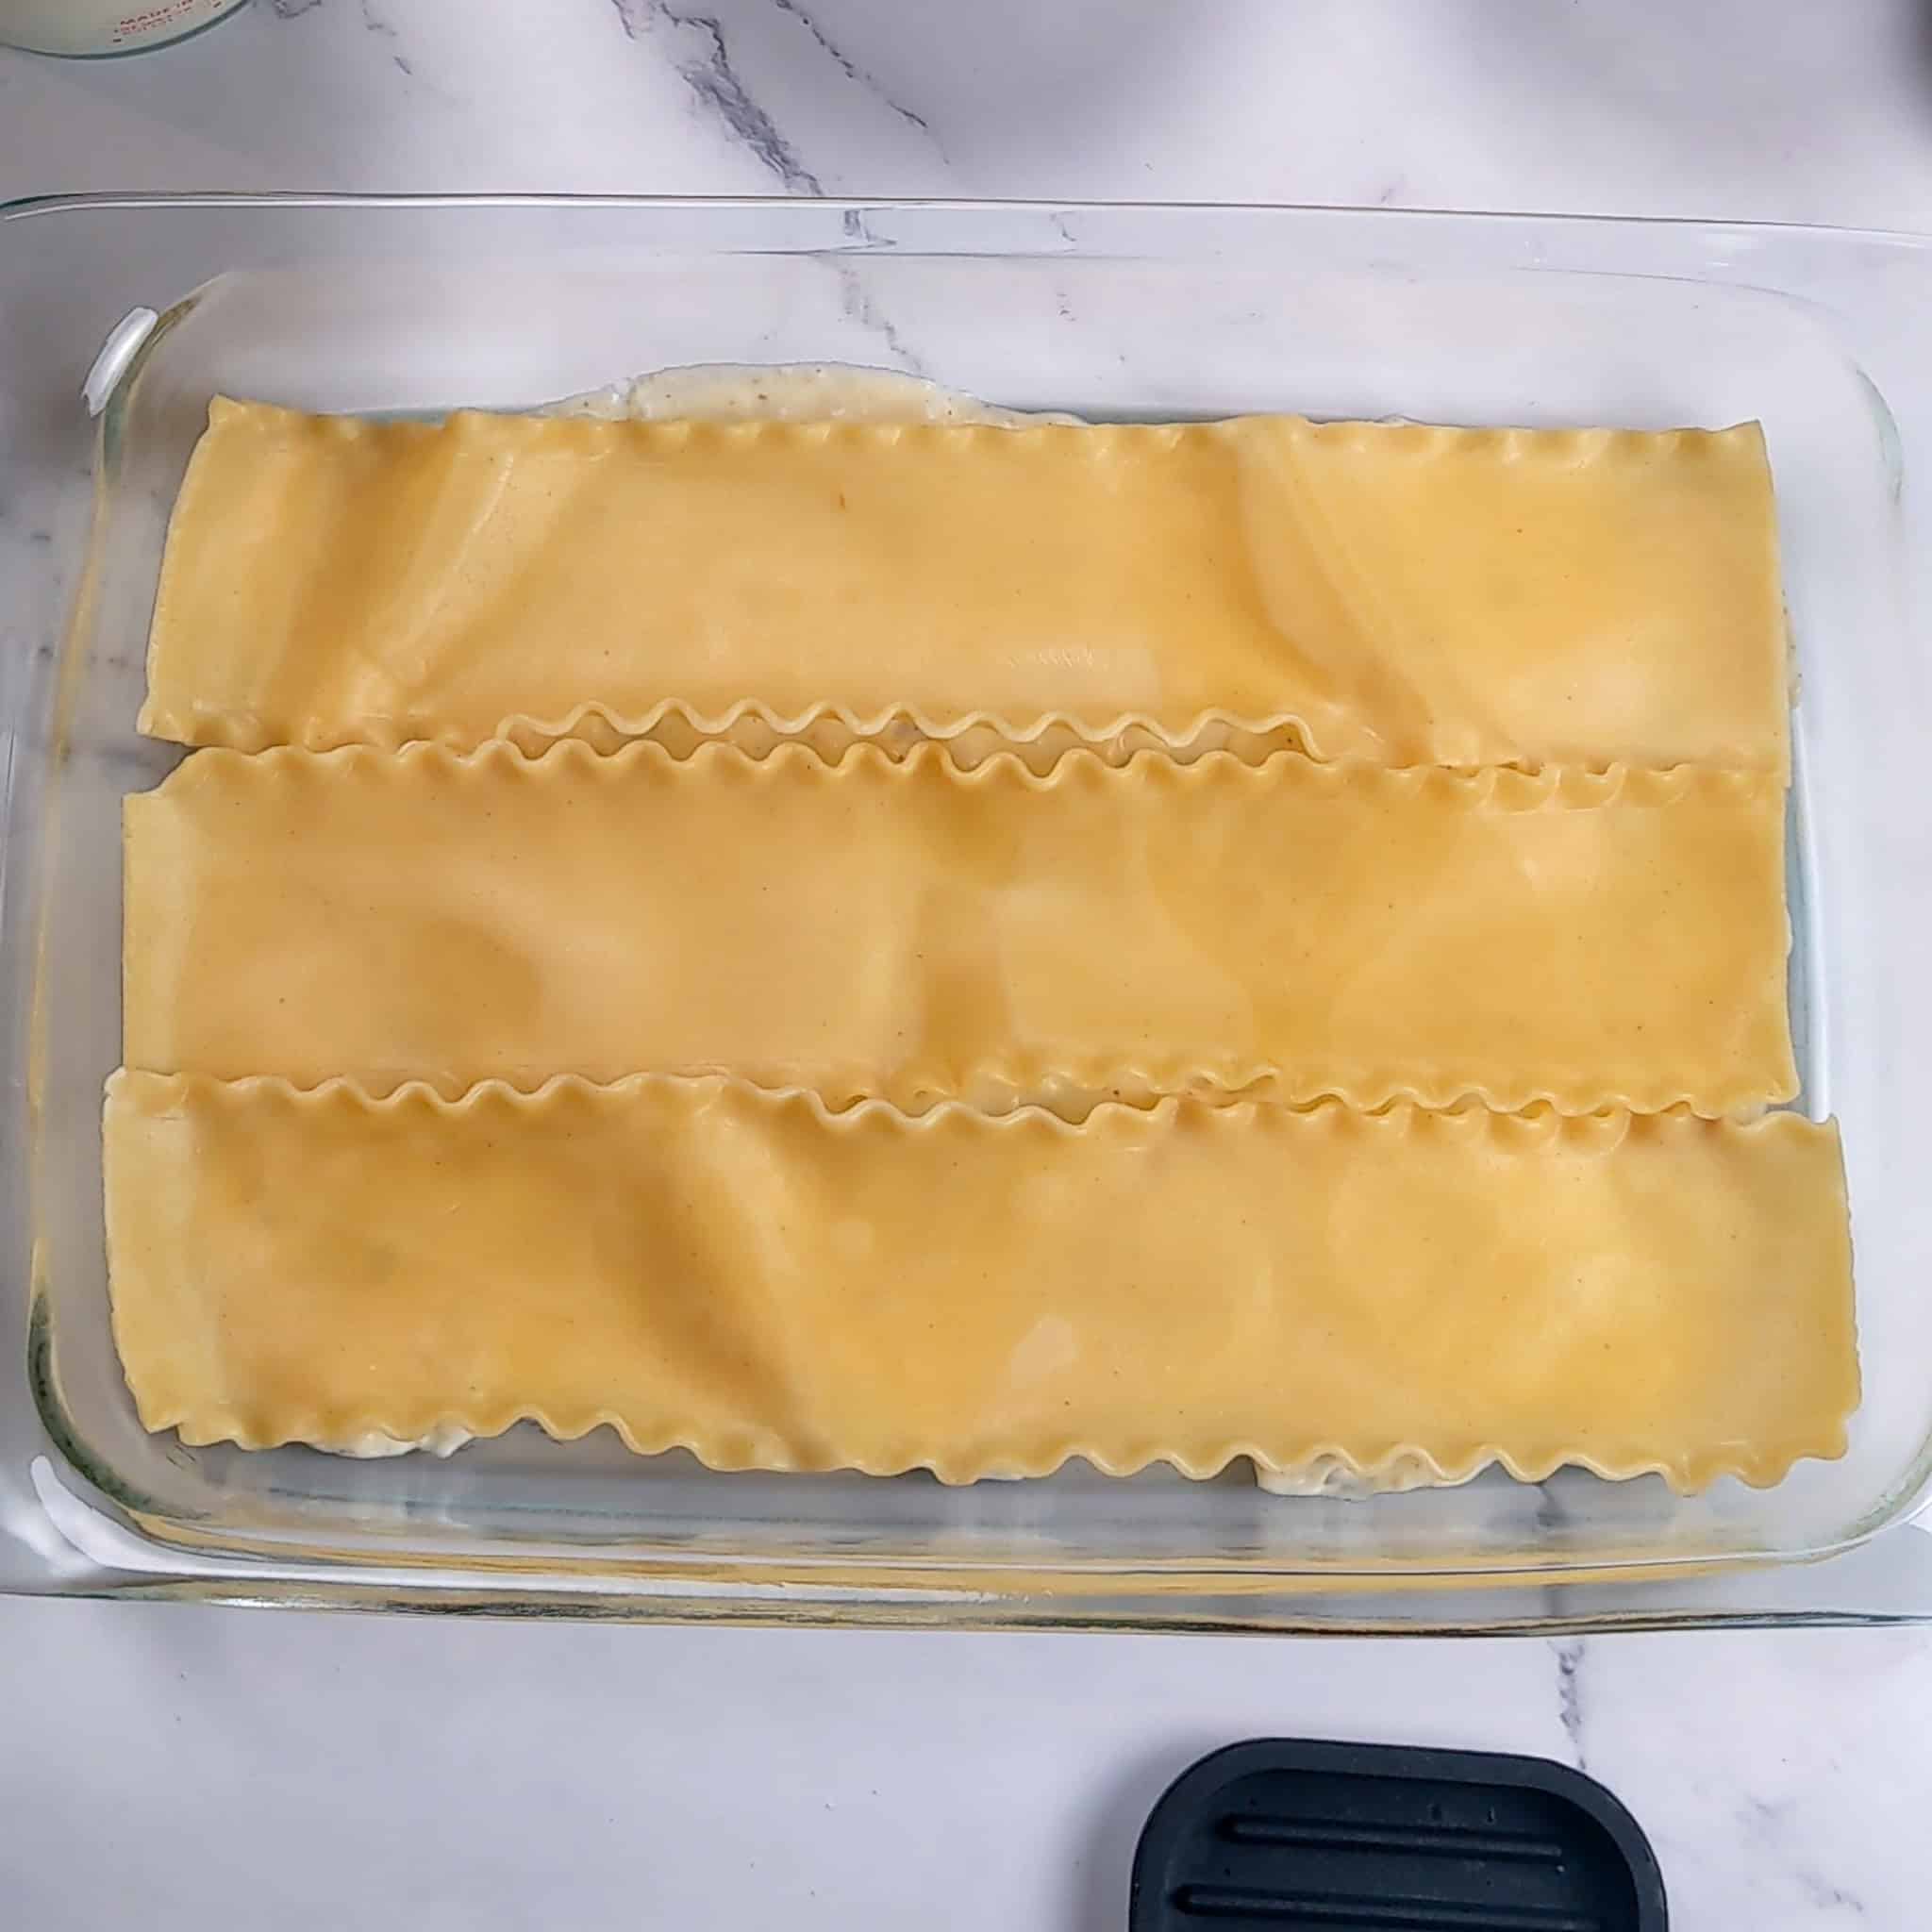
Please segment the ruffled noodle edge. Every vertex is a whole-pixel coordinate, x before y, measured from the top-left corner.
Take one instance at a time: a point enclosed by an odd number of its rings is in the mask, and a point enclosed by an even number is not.
[[[1657,1457],[1612,1461],[1583,1452],[1558,1450],[1541,1457],[1523,1457],[1489,1442],[1444,1459],[1415,1444],[1397,1441],[1380,1456],[1364,1458],[1338,1445],[1311,1438],[1305,1455],[1290,1461],[1273,1462],[1251,1444],[1235,1440],[1208,1458],[1193,1458],[1153,1445],[1114,1459],[1074,1436],[1027,1457],[985,1463],[935,1458],[808,1460],[762,1446],[756,1436],[713,1437],[691,1431],[638,1432],[607,1409],[562,1421],[538,1407],[439,1411],[428,1426],[450,1445],[423,1444],[423,1452],[445,1457],[472,1441],[493,1440],[522,1423],[533,1423],[554,1441],[570,1443],[608,1426],[627,1450],[641,1458],[685,1451],[707,1469],[720,1474],[853,1474],[887,1478],[927,1473],[948,1488],[978,1482],[1047,1478],[1080,1461],[1101,1475],[1124,1479],[1162,1466],[1191,1481],[1212,1481],[1244,1459],[1253,1465],[1257,1486],[1276,1496],[1343,1498],[1354,1488],[1374,1495],[1460,1486],[1495,1468],[1526,1486],[1539,1484],[1569,1467],[1618,1483],[1656,1474],[1678,1496],[1697,1495],[1720,1478],[1734,1477],[1753,1489],[1775,1488],[1800,1460],[1835,1459],[1844,1453],[1847,1436],[1841,1424],[1827,1448],[1747,1457],[1718,1452],[1675,1466]],[[173,1430],[189,1448],[228,1443],[249,1452],[293,1446],[360,1459],[418,1452],[418,1445],[395,1436],[378,1415],[358,1418],[333,1433],[318,1423],[296,1421],[273,1433],[253,1432],[239,1423],[204,1416],[197,1425],[175,1415],[158,1414],[142,1422],[152,1431]],[[1320,1481],[1304,1486],[1292,1479],[1313,1473]],[[1271,1477],[1290,1479],[1274,1489]]]
[[[1007,755],[1044,777],[1064,758],[1085,753],[1112,767],[1150,752],[1185,767],[1220,753],[1257,766],[1287,752],[1352,771],[1441,771],[1464,776],[1491,771],[1605,775],[1636,769],[1668,772],[1687,766],[1633,767],[1616,759],[1500,760],[1394,764],[1325,747],[1321,726],[1300,711],[1248,718],[1215,708],[1177,723],[1132,709],[1095,721],[1055,710],[1020,723],[985,708],[944,717],[904,703],[863,714],[826,700],[787,715],[752,697],[710,712],[677,698],[665,698],[643,712],[626,713],[592,700],[550,717],[509,713],[482,738],[425,720],[373,716],[338,728],[311,720],[292,739],[248,712],[164,707],[147,695],[135,727],[143,736],[191,748],[225,749],[252,754],[286,749],[318,753],[360,747],[392,753],[425,746],[461,755],[505,741],[533,758],[561,743],[577,742],[606,756],[645,741],[684,759],[715,742],[758,758],[793,744],[836,763],[853,749],[870,748],[900,762],[928,744],[942,750],[958,768],[969,771]],[[1695,762],[1701,771],[1784,782],[1784,768],[1722,746]]]
[[[176,767],[160,788],[186,787],[229,759],[242,758],[262,770],[294,773],[360,769],[389,781],[423,768],[458,776],[504,769],[540,780],[566,768],[608,776],[642,765],[671,780],[708,772],[773,782],[805,770],[836,783],[866,771],[887,782],[909,783],[924,771],[965,791],[1005,785],[1036,792],[1127,783],[1179,791],[1228,780],[1252,787],[1298,782],[1319,791],[1377,787],[1398,794],[1440,791],[1472,808],[1508,811],[1597,808],[1616,803],[1657,808],[1699,792],[1742,800],[1783,796],[1783,783],[1772,774],[1697,762],[1657,767],[1616,763],[1598,769],[1566,764],[1391,767],[1357,758],[1324,760],[1284,748],[1255,763],[1224,748],[1207,749],[1184,764],[1151,747],[1116,762],[1085,745],[1042,773],[1033,769],[1015,747],[1004,746],[967,770],[946,756],[942,743],[917,741],[899,757],[877,743],[851,743],[831,756],[807,743],[786,739],[760,752],[709,738],[682,752],[648,739],[629,739],[608,751],[572,737],[533,748],[503,736],[466,749],[419,740],[392,749],[356,742],[328,747],[211,747]]]
[[[580,743],[608,756],[637,742],[654,743],[682,759],[715,742],[758,758],[792,743],[835,762],[855,747],[871,747],[898,761],[928,743],[944,749],[957,766],[969,770],[1008,754],[1043,776],[1067,755],[1085,752],[1115,766],[1149,751],[1184,764],[1222,751],[1257,764],[1287,749],[1320,757],[1313,728],[1295,713],[1248,720],[1224,710],[1207,710],[1176,726],[1137,710],[1104,720],[1078,720],[1064,712],[1044,713],[1022,724],[984,708],[943,719],[915,706],[892,706],[866,715],[826,701],[788,715],[749,697],[708,712],[681,699],[666,698],[643,712],[625,713],[593,700],[550,717],[510,713],[483,738],[421,720],[366,716],[344,727],[311,720],[292,740],[248,712],[159,706],[150,694],[142,707],[136,728],[144,736],[194,748],[220,748],[253,754],[286,748],[315,753],[361,747],[390,752],[426,746],[462,755],[506,741],[532,758],[561,743]]]

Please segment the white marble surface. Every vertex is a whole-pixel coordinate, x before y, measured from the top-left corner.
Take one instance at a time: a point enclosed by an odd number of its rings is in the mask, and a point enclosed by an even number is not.
[[[16,1601],[0,1612],[0,1917],[40,1932],[123,1924],[448,1928],[906,1924],[1079,1932],[1123,1924],[1128,1857],[1146,1806],[1192,1756],[1236,1736],[1288,1732],[1522,1749],[1578,1761],[1620,1791],[1649,1829],[1690,1931],[1925,1923],[1932,1878],[1924,1794],[1932,1776],[1932,1634],[1894,1631],[1465,1642],[1004,1638],[550,1627]],[[1605,6],[1238,0],[1211,9],[1131,0],[984,0],[971,7],[875,0],[261,0],[243,16],[183,48],[122,63],[67,67],[0,54],[0,196],[76,189],[512,189],[1190,197],[1570,208],[1932,227],[1932,13],[1901,0],[1849,0],[1817,10],[1746,0]]]
[[[203,39],[134,60],[58,65],[0,55],[0,192],[131,188],[765,192],[1255,200],[1680,214],[1906,226],[1932,225],[1932,19],[1918,0],[1843,0],[1818,9],[1746,0],[1532,6],[1491,0],[1233,0],[1200,8],[1165,0],[261,0]]]

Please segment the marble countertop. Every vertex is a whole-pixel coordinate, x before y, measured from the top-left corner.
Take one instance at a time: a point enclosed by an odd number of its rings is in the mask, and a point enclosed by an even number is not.
[[[1241,1735],[1294,1733],[1542,1752],[1602,1776],[1646,1825],[1687,1932],[1920,1924],[1932,1874],[1924,1796],[1932,1777],[1932,1633],[1913,1629],[1461,1641],[1008,1637],[611,1628],[219,1611],[186,1607],[0,1602],[0,1872],[11,1923],[50,1932],[140,1921],[157,1932],[217,1923],[451,1928],[901,1924],[1090,1932],[1124,1924],[1128,1857],[1147,1807],[1193,1757]],[[1932,14],[1907,0],[1847,0],[1832,9],[1640,0],[1619,7],[1241,0],[1205,9],[1141,0],[993,0],[944,8],[889,0],[259,0],[242,15],[183,47],[118,63],[59,64],[0,53],[0,194],[137,188],[624,191],[1190,198],[1570,209],[1932,228]]]
[[[131,60],[58,65],[0,54],[0,192],[128,188],[598,191],[1250,200],[1694,215],[1911,227],[1932,225],[1932,26],[1915,0],[1842,0],[1830,9],[1768,8],[1758,0],[1524,8],[1507,0],[1229,0],[1203,9],[1158,0],[978,0],[971,7],[879,0],[260,0],[202,39]]]

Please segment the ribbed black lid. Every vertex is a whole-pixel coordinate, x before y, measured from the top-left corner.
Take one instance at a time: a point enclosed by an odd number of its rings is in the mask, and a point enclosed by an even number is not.
[[[1133,1873],[1129,1932],[1284,1932],[1284,1928],[1320,1928],[1320,1932],[1666,1932],[1667,1909],[1661,1874],[1642,1831],[1621,1804],[1597,1782],[1564,1765],[1526,1757],[1292,1740],[1256,1740],[1219,1750],[1186,1772],[1157,1804],[1141,1835]]]

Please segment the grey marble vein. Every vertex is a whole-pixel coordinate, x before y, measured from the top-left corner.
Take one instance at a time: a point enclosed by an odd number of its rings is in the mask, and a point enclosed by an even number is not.
[[[929,125],[924,117],[895,101],[875,75],[857,63],[835,43],[797,0],[772,0],[777,10],[797,21],[819,47],[831,58],[846,77],[871,93],[894,115],[935,141]]]
[[[313,9],[322,4],[322,0],[270,0],[270,10],[273,17],[285,21],[293,19]]]
[[[737,74],[724,26],[717,16],[674,6],[670,0],[610,0],[625,39],[643,40],[654,22],[679,33],[697,51],[674,59],[679,75],[702,106],[717,116],[789,192],[817,197],[824,195],[824,185]],[[840,280],[841,308],[848,320],[879,338],[896,365],[917,375],[923,372],[921,362],[875,300],[858,263],[834,256],[828,262]],[[778,0],[781,9],[794,16],[851,77],[877,92],[866,75],[838,51],[797,7]],[[874,239],[858,209],[844,216],[844,231],[853,241],[869,244]]]
[[[835,257],[831,262],[841,283],[841,308],[847,318],[883,340],[893,359],[905,370],[924,376],[926,372],[920,358],[905,341],[889,315],[878,306],[865,277],[861,262]],[[855,241],[875,247],[877,239],[859,208],[847,208],[841,223],[845,235]]]
[[[1586,1643],[1581,1638],[1557,1641],[1554,1645],[1557,1674],[1558,1716],[1574,1763],[1580,1772],[1589,1770],[1584,1733],[1585,1721],[1582,1671],[1586,1654]]]
[[[1814,1912],[1841,1914],[1862,1919],[1865,1915],[1865,1904],[1858,1895],[1824,1876],[1807,1861],[1792,1856],[1791,1818],[1796,1807],[1790,1800],[1772,1802],[1746,1792],[1742,1800],[1741,1816],[1746,1837],[1761,1845],[1780,1861],[1807,1905]]]
[[[375,9],[371,0],[359,0],[364,29],[392,43],[400,40],[399,31],[393,24],[380,16]],[[391,53],[391,63],[407,77],[414,78],[415,69],[410,60],[392,46]]]
[[[1807,1866],[1792,1866],[1792,1875],[1810,1907],[1821,1911],[1838,1911],[1860,1918],[1865,1915],[1865,1906],[1857,1895],[1832,1882]]]
[[[675,7],[667,0],[646,0],[646,10],[641,13],[638,0],[610,0],[626,38],[640,39],[649,20],[655,20],[696,42],[696,54],[675,59],[676,71],[702,106],[719,117],[728,128],[790,192],[821,196],[824,189],[735,72],[724,29],[718,16]]]
[[[909,373],[922,375],[927,374],[920,358],[904,340],[893,322],[880,308],[867,287],[858,265],[849,260],[840,259],[833,262],[841,280],[842,308],[848,319],[877,335],[899,366]]]
[[[1048,218],[1051,225],[1065,243],[1069,251],[1076,251],[1079,244],[1067,217],[1063,213],[1054,212]],[[1060,320],[1071,323],[1076,320],[1070,293],[1064,286],[1058,283],[1053,287],[1057,311]]]

